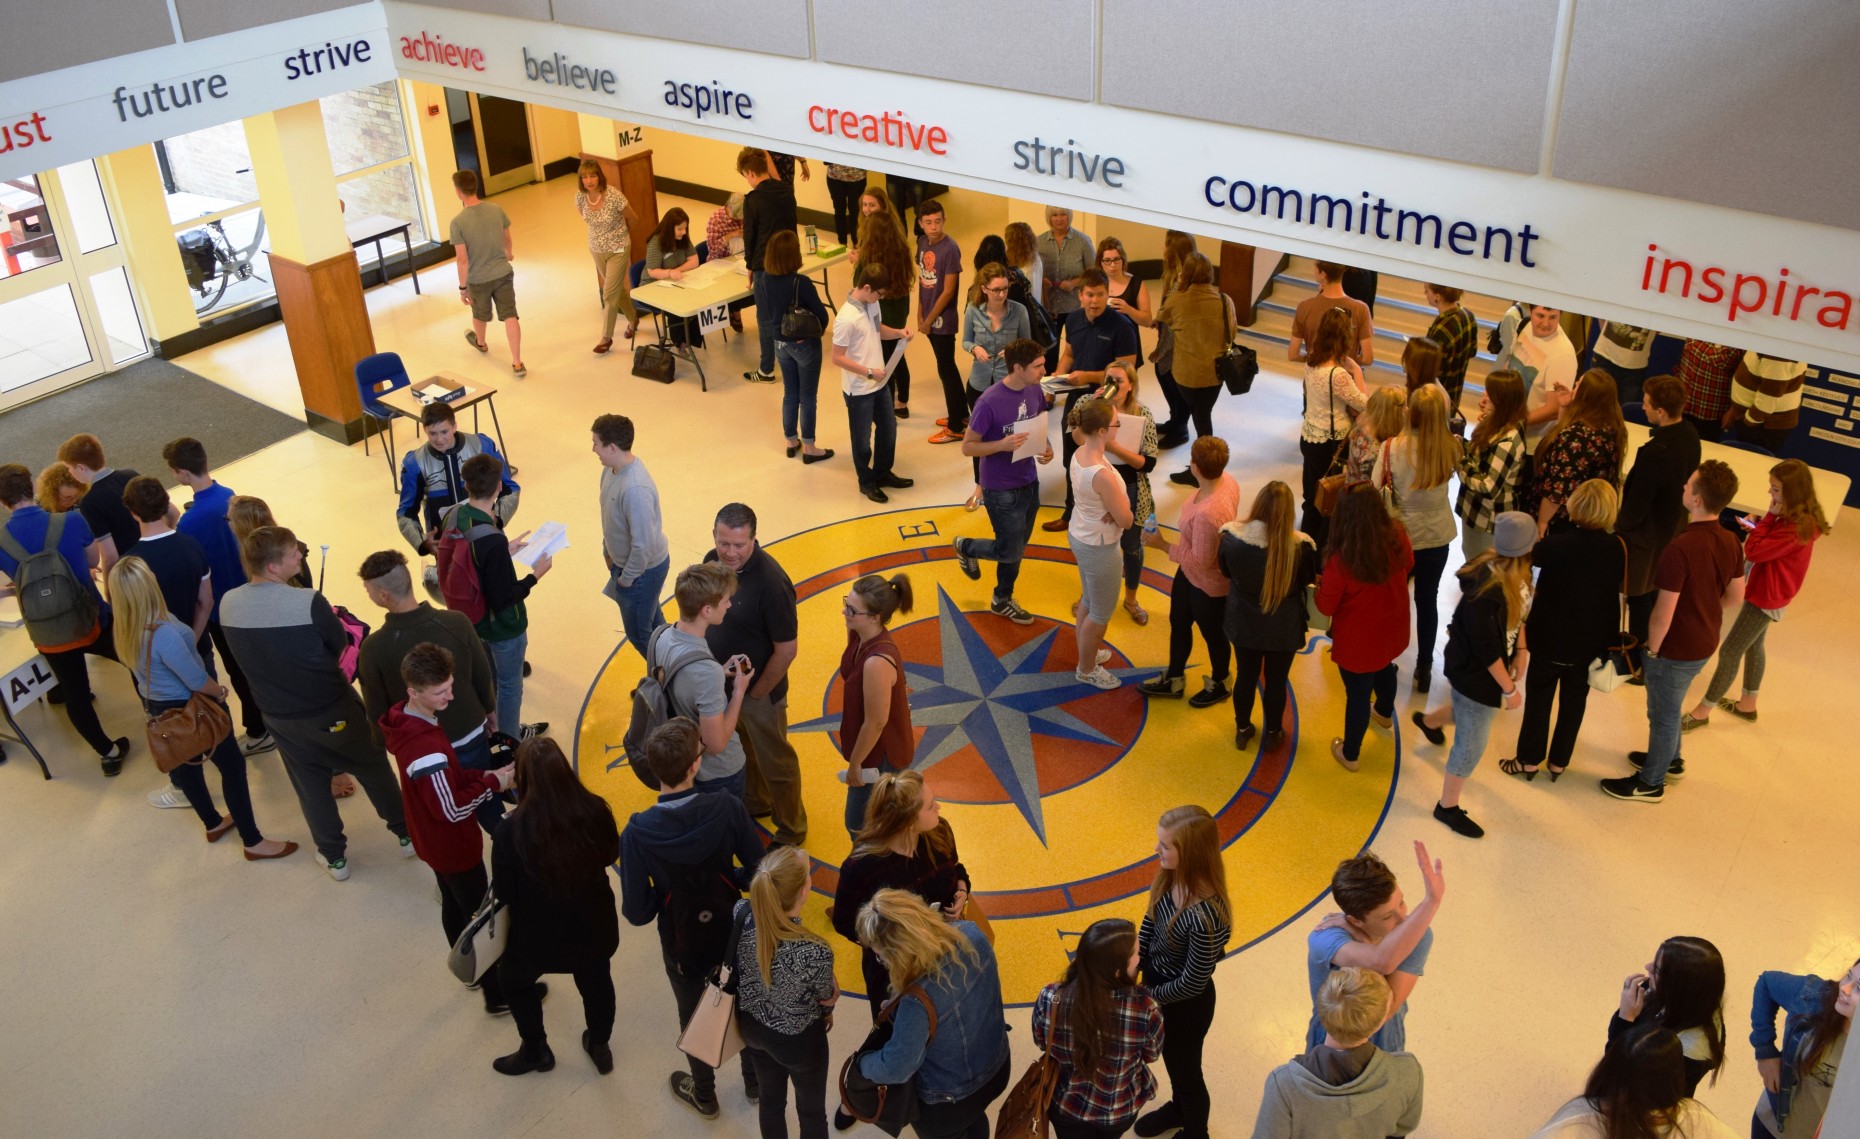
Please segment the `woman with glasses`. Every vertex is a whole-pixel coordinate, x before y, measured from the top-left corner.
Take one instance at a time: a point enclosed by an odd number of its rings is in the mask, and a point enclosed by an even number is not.
[[[972,358],[965,394],[971,413],[982,394],[994,383],[1006,375],[1007,367],[1003,353],[1008,344],[1032,337],[1028,310],[1020,303],[1009,298],[1009,270],[999,262],[990,262],[979,267],[969,294],[962,325],[961,349]],[[979,460],[977,456],[971,460],[975,486],[965,508],[971,511],[978,509],[981,503]]]
[[[906,770],[912,762],[915,744],[901,655],[887,627],[895,613],[910,614],[914,595],[908,574],[897,574],[888,579],[874,574],[856,580],[842,607],[849,638],[839,668],[843,703],[839,742],[848,765],[844,778],[848,787],[845,822],[848,832],[855,834],[864,826],[871,787],[883,773]]]
[[[1151,304],[1146,284],[1129,273],[1129,257],[1121,241],[1114,236],[1106,236],[1099,242],[1097,252],[1098,267],[1106,274],[1109,285],[1109,306],[1142,326],[1150,325],[1152,318]]]

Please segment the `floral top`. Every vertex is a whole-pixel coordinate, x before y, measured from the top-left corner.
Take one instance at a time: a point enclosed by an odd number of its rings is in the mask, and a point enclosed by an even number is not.
[[[1346,487],[1369,481],[1377,455],[1379,442],[1367,417],[1359,417],[1348,436],[1348,446],[1343,471]]]
[[[1587,424],[1572,422],[1564,426],[1549,443],[1540,448],[1535,461],[1535,476],[1530,495],[1533,512],[1545,499],[1557,503],[1557,510],[1551,521],[1567,520],[1566,500],[1582,482],[1598,478],[1618,485],[1619,456],[1613,441]]]
[[[1336,442],[1345,439],[1351,428],[1353,415],[1362,411],[1368,398],[1357,386],[1346,368],[1332,365],[1322,367],[1307,365],[1304,375],[1304,409],[1301,439],[1308,442]]]
[[[868,174],[866,169],[831,163],[825,163],[827,175],[831,180],[863,183],[867,180]]]
[[[1159,436],[1152,413],[1140,403],[1137,409],[1144,421],[1142,440],[1137,453],[1150,461],[1142,471],[1128,466],[1107,452],[1107,458],[1116,473],[1123,479],[1133,507],[1133,527],[1139,528],[1154,511],[1154,502],[1146,471],[1153,468],[1160,451]]]
[[[1460,486],[1457,502],[1457,512],[1469,529],[1490,533],[1494,531],[1497,514],[1518,509],[1526,446],[1524,433],[1514,426],[1494,440],[1489,446],[1475,450],[1469,438],[1461,441],[1462,455],[1458,467]]]
[[[623,218],[628,202],[617,188],[609,186],[604,193],[598,206],[592,205],[586,191],[578,191],[575,200],[576,208],[589,227],[589,247],[592,252],[607,254],[624,254],[630,251],[630,234]]]

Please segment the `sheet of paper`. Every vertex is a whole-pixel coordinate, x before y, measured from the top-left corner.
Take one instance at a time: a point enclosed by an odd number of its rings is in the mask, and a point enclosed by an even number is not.
[[[1014,426],[1011,434],[1027,433],[1027,438],[1013,453],[1014,460],[1036,459],[1049,448],[1049,413],[1043,410],[1029,419],[1018,421]]]
[[[892,356],[883,370],[881,380],[888,382],[899,365],[905,358],[906,350],[897,350]]]
[[[1116,441],[1127,450],[1139,454],[1144,435],[1145,419],[1142,415],[1121,413],[1115,432]]]
[[[570,545],[564,524],[553,521],[546,521],[532,531],[524,548],[512,555],[513,561],[533,570],[535,560],[544,553],[552,557],[558,552]]]

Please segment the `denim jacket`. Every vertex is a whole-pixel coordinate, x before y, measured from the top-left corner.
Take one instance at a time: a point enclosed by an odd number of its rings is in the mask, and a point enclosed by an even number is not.
[[[1009,299],[1006,303],[1000,330],[995,330],[989,316],[982,306],[968,306],[964,314],[961,349],[970,356],[969,388],[980,393],[1005,376],[1008,367],[1002,355],[1007,345],[1017,340],[1031,338],[1031,325],[1027,310],[1018,302]],[[987,362],[973,359],[973,348],[981,346],[990,354]]]
[[[1782,1058],[1780,1091],[1768,1094],[1772,1110],[1779,1125],[1786,1122],[1800,1075],[1796,1066],[1813,1015],[1821,1009],[1828,990],[1834,983],[1812,975],[1796,975],[1778,971],[1766,971],[1760,975],[1753,992],[1750,1040],[1757,1060]],[[1779,1009],[1786,1013],[1783,1044],[1779,1052],[1776,1043],[1775,1019]]]
[[[993,949],[974,924],[963,920],[954,926],[975,949],[979,958],[972,964],[959,957],[948,962],[944,971],[918,981],[937,1013],[935,1038],[930,1038],[928,1013],[915,997],[901,1000],[893,1014],[893,1032],[887,1045],[861,1060],[861,1072],[874,1083],[902,1083],[917,1075],[919,1098],[926,1103],[954,1103],[977,1091],[1008,1062],[1009,1052],[998,968]]]

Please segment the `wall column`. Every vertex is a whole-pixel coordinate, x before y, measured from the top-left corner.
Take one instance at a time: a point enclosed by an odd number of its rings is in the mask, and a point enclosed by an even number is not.
[[[199,328],[166,201],[162,181],[153,146],[142,145],[98,158],[97,167],[124,250],[132,285],[138,295],[148,335],[159,353],[160,343]]]
[[[313,430],[346,444],[361,438],[365,425],[354,375],[355,364],[375,350],[356,257],[344,231],[320,104],[312,101],[243,120],[270,241],[270,261],[282,316],[304,402],[306,421]]]

